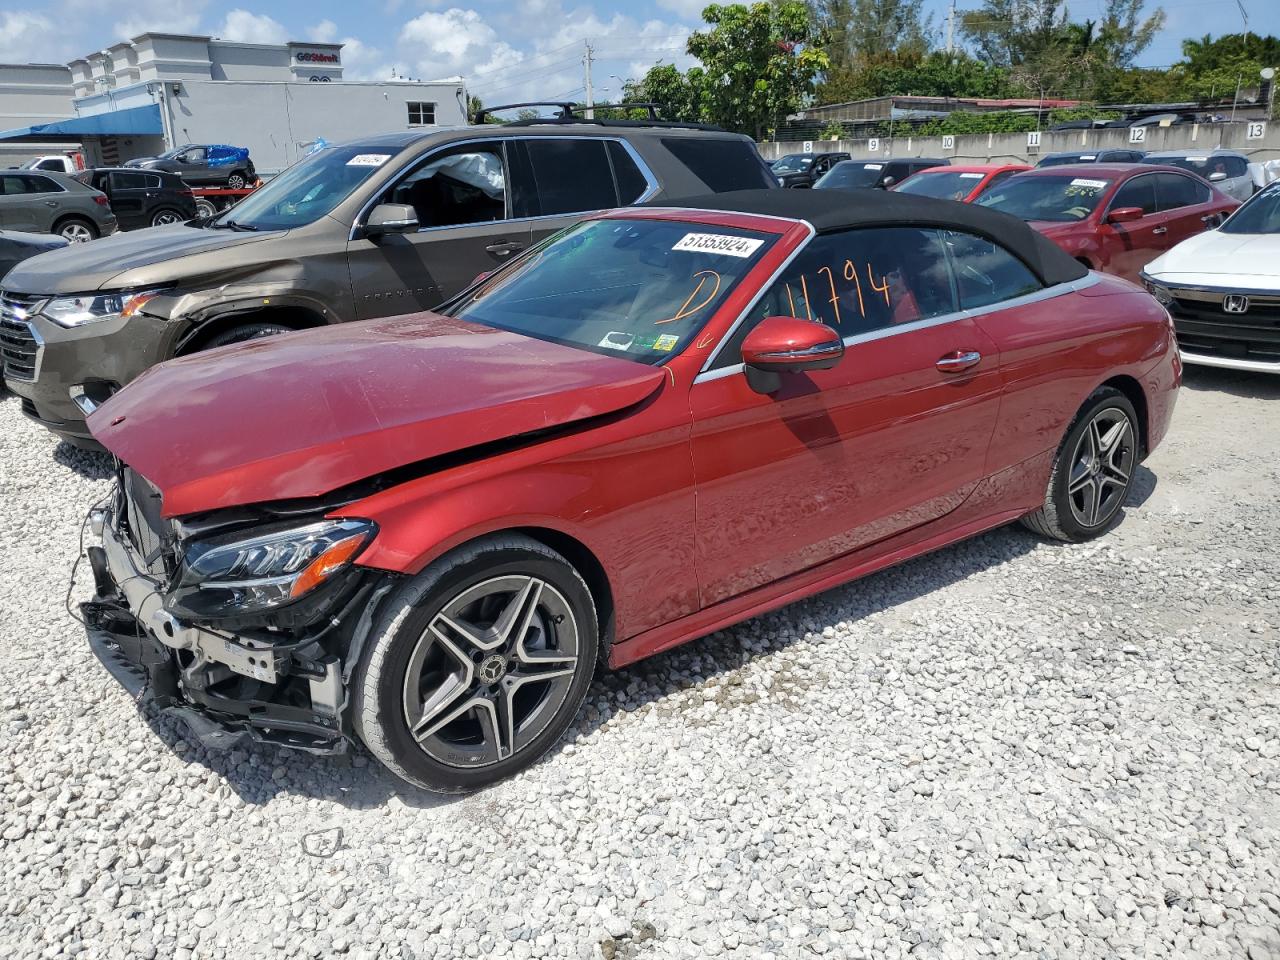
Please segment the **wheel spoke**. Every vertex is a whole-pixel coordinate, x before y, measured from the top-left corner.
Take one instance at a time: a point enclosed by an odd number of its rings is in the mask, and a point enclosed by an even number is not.
[[[501,723],[495,703],[488,698],[478,697],[471,701],[475,708],[476,719],[480,726],[485,746],[485,762],[495,762],[511,755],[513,739],[507,738],[504,744],[504,735],[509,725]]]
[[[1112,456],[1121,449],[1123,441],[1129,431],[1129,423],[1127,418],[1122,417],[1119,421],[1110,427],[1099,439],[1099,453],[1108,456]]]
[[[440,629],[441,624],[471,645],[482,651],[489,651],[501,644],[501,638],[494,639],[490,631],[481,630],[459,618],[453,618],[441,612],[432,623],[432,632],[439,636],[443,635]]]
[[[495,622],[492,629],[497,638],[497,643],[505,643],[514,633],[518,640],[522,640],[536,611],[543,585],[541,581],[529,578],[508,602]]]
[[[1077,463],[1072,470],[1073,475],[1068,484],[1068,493],[1073,495],[1092,482],[1093,476],[1090,470],[1085,466]]]
[[[420,743],[435,735],[438,731],[480,704],[488,705],[488,701],[481,697],[470,697],[454,708],[442,714],[439,710],[434,717],[427,718],[415,725],[411,731],[415,739]]]
[[[1095,479],[1091,476],[1080,487],[1077,493],[1082,495],[1081,514],[1086,524],[1091,526],[1096,524],[1099,511],[1100,498],[1100,489]]]

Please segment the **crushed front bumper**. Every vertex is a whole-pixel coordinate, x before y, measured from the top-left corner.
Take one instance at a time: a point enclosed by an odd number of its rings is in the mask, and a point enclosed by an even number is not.
[[[225,749],[253,740],[321,754],[344,753],[351,733],[345,721],[345,689],[338,657],[308,662],[306,669],[292,654],[297,644],[281,643],[220,631],[179,619],[164,608],[164,583],[149,571],[108,508],[91,514],[94,531],[102,536],[102,545],[89,548],[87,555],[96,586],[94,599],[81,604],[90,647],[112,676],[127,690],[142,711],[149,707],[183,720],[195,739],[208,748]],[[294,703],[281,702],[277,691],[291,684]],[[228,685],[238,688],[229,695]]]

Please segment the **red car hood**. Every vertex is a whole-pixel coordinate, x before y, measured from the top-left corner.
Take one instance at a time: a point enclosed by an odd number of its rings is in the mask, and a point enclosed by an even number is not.
[[[392,468],[477,445],[620,410],[650,396],[664,379],[664,370],[424,312],[262,339],[167,362],[149,370],[88,417],[89,430],[100,443],[160,489],[164,515],[174,516],[263,501],[316,496]]]

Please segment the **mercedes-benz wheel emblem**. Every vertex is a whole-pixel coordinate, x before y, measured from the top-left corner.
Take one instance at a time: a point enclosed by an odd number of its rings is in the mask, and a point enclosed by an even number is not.
[[[478,676],[481,682],[487,684],[495,683],[506,674],[506,659],[499,655],[494,655],[487,658],[479,665]]]

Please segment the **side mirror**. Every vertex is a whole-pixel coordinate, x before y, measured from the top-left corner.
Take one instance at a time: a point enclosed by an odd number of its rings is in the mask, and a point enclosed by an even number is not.
[[[1222,171],[1217,171],[1210,174],[1208,178],[1210,182],[1220,182],[1225,180],[1228,178],[1226,173]]]
[[[406,204],[383,203],[374,207],[368,217],[364,230],[365,236],[370,238],[390,234],[404,234],[416,232],[420,227],[414,207]]]
[[[1144,211],[1138,207],[1123,207],[1112,210],[1107,216],[1107,222],[1112,223],[1124,223],[1137,221],[1142,219],[1145,215]]]
[[[896,177],[889,175],[891,176],[885,176],[879,185],[883,189],[888,189],[898,182]]]
[[[844,343],[839,333],[827,325],[794,317],[772,316],[764,319],[748,334],[742,345],[742,356],[749,384],[760,393],[774,393],[780,388],[779,374],[829,369],[835,366],[844,356]]]

